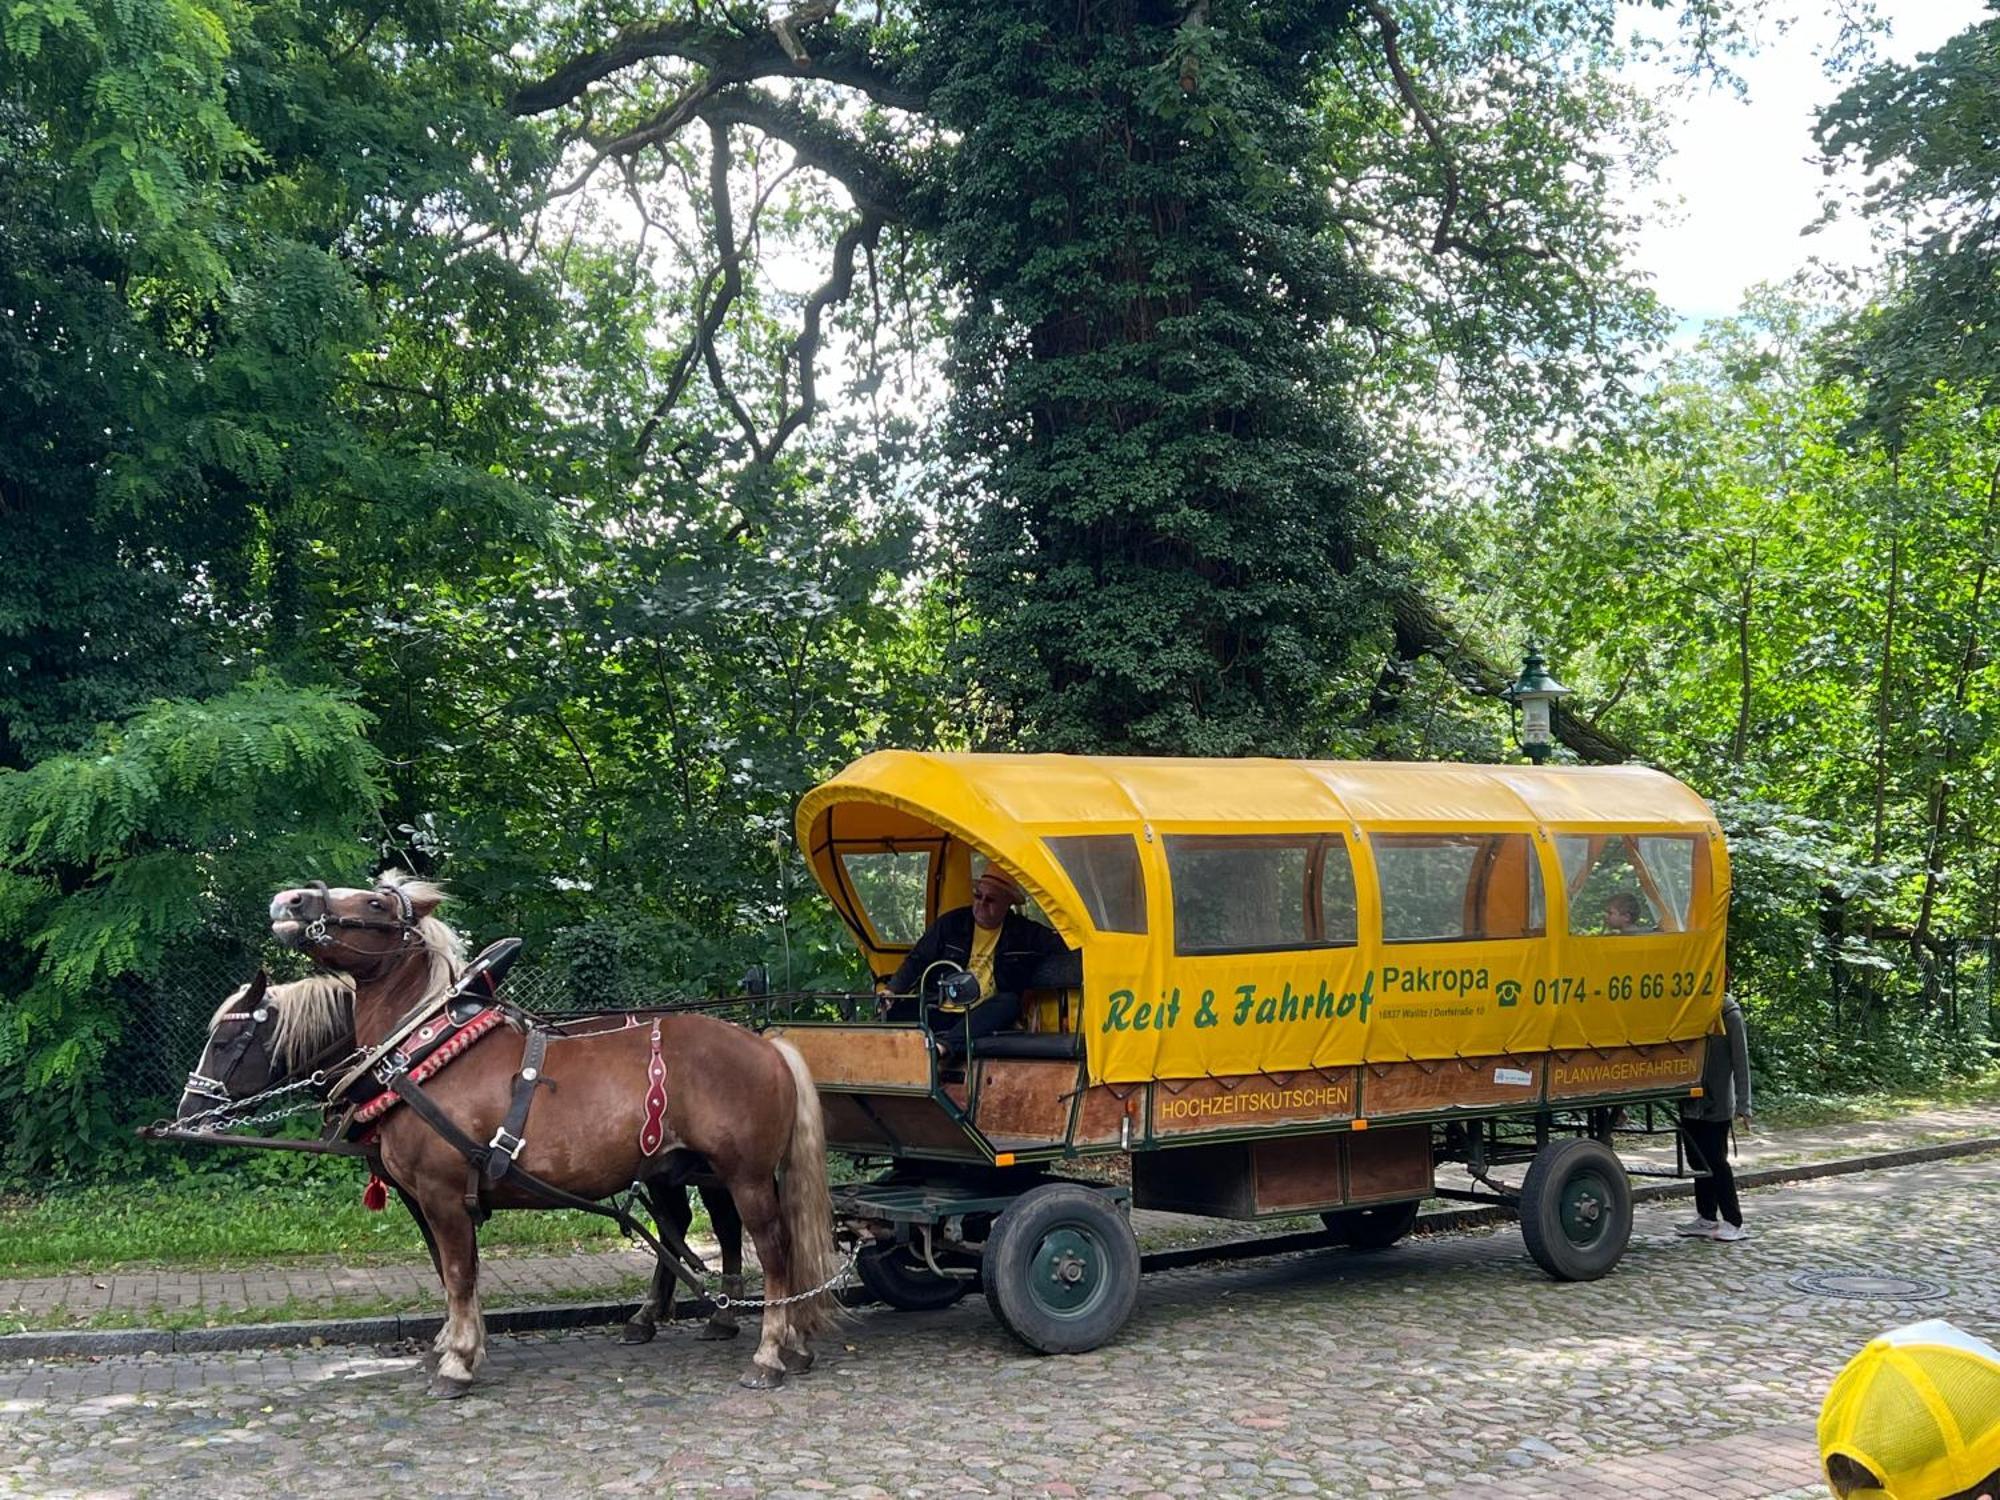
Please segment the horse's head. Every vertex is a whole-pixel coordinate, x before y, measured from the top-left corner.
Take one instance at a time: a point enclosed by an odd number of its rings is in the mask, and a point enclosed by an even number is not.
[[[320,882],[276,894],[270,905],[272,931],[279,941],[305,952],[329,968],[360,975],[378,974],[407,957],[433,950],[452,941],[449,931],[431,917],[444,895],[439,887],[390,870],[371,889],[331,888]]]
[[[211,1020],[209,1035],[197,1067],[190,1073],[175,1116],[181,1121],[259,1095],[352,1048],[351,986],[342,978],[328,976],[272,987],[261,969],[250,984],[226,999]]]

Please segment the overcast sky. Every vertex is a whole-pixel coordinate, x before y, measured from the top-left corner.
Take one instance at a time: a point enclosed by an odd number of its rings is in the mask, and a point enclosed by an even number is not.
[[[1679,222],[1655,222],[1641,235],[1637,256],[1665,303],[1681,316],[1684,334],[1709,318],[1731,314],[1748,288],[1759,281],[1782,281],[1814,256],[1853,265],[1870,258],[1865,228],[1850,220],[1807,238],[1800,231],[1817,217],[1826,180],[1814,158],[1811,131],[1815,109],[1832,98],[1840,85],[1827,77],[1816,51],[1832,41],[1836,28],[1830,16],[1805,19],[1786,36],[1767,35],[1757,55],[1736,65],[1750,88],[1746,101],[1725,90],[1705,90],[1682,101],[1664,188],[1681,201]],[[1877,43],[1881,55],[1908,62],[1986,14],[1981,0],[1880,0],[1879,11],[1893,23],[1892,35]]]

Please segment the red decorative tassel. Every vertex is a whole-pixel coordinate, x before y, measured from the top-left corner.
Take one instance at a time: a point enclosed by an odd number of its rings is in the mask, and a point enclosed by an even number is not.
[[[381,1211],[386,1208],[388,1184],[377,1175],[371,1173],[362,1196],[363,1207],[369,1211]]]

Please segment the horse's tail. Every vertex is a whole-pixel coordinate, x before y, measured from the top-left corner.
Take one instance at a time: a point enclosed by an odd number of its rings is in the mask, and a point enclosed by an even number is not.
[[[838,1263],[827,1169],[825,1132],[821,1103],[807,1062],[788,1042],[773,1038],[773,1044],[791,1072],[795,1091],[794,1122],[779,1188],[781,1216],[794,1292],[820,1286],[832,1279]],[[808,1338],[832,1325],[837,1305],[829,1290],[792,1305],[789,1310],[791,1327]]]

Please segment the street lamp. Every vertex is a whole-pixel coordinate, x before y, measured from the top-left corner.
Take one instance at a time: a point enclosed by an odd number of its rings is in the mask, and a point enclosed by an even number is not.
[[[1521,674],[1500,696],[1521,711],[1521,724],[1518,737],[1521,747],[1530,760],[1538,765],[1547,760],[1552,744],[1552,704],[1572,691],[1548,674],[1546,661],[1532,641],[1525,655]]]

